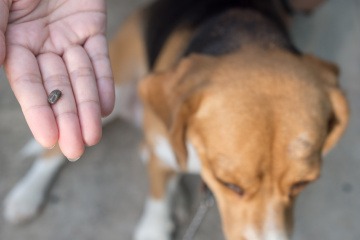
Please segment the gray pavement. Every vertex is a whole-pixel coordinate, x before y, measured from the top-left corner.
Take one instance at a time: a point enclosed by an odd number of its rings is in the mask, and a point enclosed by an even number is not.
[[[130,240],[136,222],[141,212],[144,199],[146,195],[146,179],[145,170],[137,155],[137,146],[142,134],[124,121],[116,120],[105,127],[102,142],[95,147],[88,149],[83,157],[78,162],[67,164],[54,183],[47,202],[38,218],[27,224],[19,226],[11,226],[0,217],[0,240],[63,240],[67,239],[86,240],[110,240],[115,239]],[[306,189],[301,195],[297,202],[295,214],[295,229],[294,240],[360,240],[360,188],[358,184],[360,180],[360,0],[333,0],[320,7],[312,17],[297,16],[295,20],[293,34],[298,46],[307,51],[338,63],[342,68],[341,83],[350,101],[352,114],[349,128],[339,145],[325,158],[321,179]],[[31,137],[19,107],[2,72],[0,70],[0,202],[13,185],[21,178],[32,163],[32,159],[20,160],[17,156],[18,151]],[[109,0],[109,37],[113,34],[115,29],[128,13],[142,1]],[[217,240],[222,238],[218,214],[214,207],[208,214],[200,229],[197,240]],[[199,200],[197,191],[198,183],[196,176],[186,177],[184,185],[191,189],[191,209],[195,208]]]

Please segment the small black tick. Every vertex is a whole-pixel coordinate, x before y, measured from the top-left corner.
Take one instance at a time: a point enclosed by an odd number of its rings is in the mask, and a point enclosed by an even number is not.
[[[54,104],[59,100],[62,95],[62,92],[60,90],[56,89],[57,90],[54,90],[50,93],[48,97],[48,101],[50,104]]]

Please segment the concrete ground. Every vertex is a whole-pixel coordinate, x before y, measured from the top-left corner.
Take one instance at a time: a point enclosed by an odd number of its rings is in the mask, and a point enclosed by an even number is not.
[[[0,217],[0,240],[61,240],[70,239],[83,240],[102,239],[107,240],[118,239],[125,240],[130,239],[136,222],[141,212],[146,192],[146,184],[145,169],[138,158],[136,148],[142,134],[125,122],[117,120],[105,127],[102,142],[95,147],[88,149],[85,155],[76,163],[66,164],[49,193],[48,201],[38,218],[27,224],[19,226],[11,226]],[[352,113],[349,129],[340,143],[325,159],[321,179],[306,189],[301,195],[297,202],[295,214],[295,227],[294,240],[360,240],[360,188],[358,184],[360,180],[360,16],[360,0],[337,1],[333,0],[320,7],[312,17],[299,16],[295,18],[293,33],[296,42],[302,49],[338,63],[342,68],[341,83],[350,101]],[[32,159],[21,160],[16,155],[18,151],[31,137],[19,107],[2,72],[0,72],[0,199],[1,202],[13,185],[21,178],[32,163]],[[125,1],[109,0],[109,36],[113,33],[115,28],[140,1]],[[213,207],[206,217],[195,240],[217,240],[222,238],[217,210]],[[194,177],[186,179],[186,186],[197,190],[198,180]],[[191,207],[197,207],[199,197],[196,191],[189,194],[192,196]],[[178,240],[184,227],[178,233]]]

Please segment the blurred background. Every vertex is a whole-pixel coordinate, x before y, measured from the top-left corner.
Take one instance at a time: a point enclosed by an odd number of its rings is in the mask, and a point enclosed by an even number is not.
[[[145,169],[137,154],[137,147],[142,134],[125,121],[117,120],[104,127],[103,140],[95,147],[88,149],[83,157],[76,163],[67,163],[54,183],[49,195],[47,203],[38,217],[29,223],[18,226],[13,226],[7,223],[0,216],[0,240],[62,240],[66,239],[87,240],[97,239],[112,240],[129,240],[141,212],[147,189]],[[341,84],[350,101],[352,115],[349,128],[341,142],[325,159],[320,180],[308,187],[300,196],[296,204],[294,240],[360,240],[360,72],[360,0],[330,0],[321,6],[311,16],[296,16],[293,23],[292,34],[297,46],[306,52],[311,52],[321,57],[335,62],[341,66]],[[17,102],[1,69],[0,74],[0,201],[2,202],[8,192],[25,173],[31,165],[33,159],[19,159],[16,154],[30,138],[31,134],[26,124]],[[110,38],[115,33],[118,26],[133,9],[147,1],[143,0],[108,0],[108,34]],[[211,208],[194,239],[199,240],[216,240],[223,239],[218,214],[216,208]],[[190,209],[194,210],[199,203],[198,178],[190,175],[185,180],[190,198]],[[182,220],[182,226],[177,233],[176,239],[180,239],[188,220],[185,216]]]

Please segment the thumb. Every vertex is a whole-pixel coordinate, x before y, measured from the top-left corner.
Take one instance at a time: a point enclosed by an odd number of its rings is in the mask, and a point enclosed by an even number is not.
[[[11,0],[0,0],[0,67],[3,63],[5,58],[6,52],[6,48],[5,33],[8,22],[9,13],[9,9],[11,4]]]

